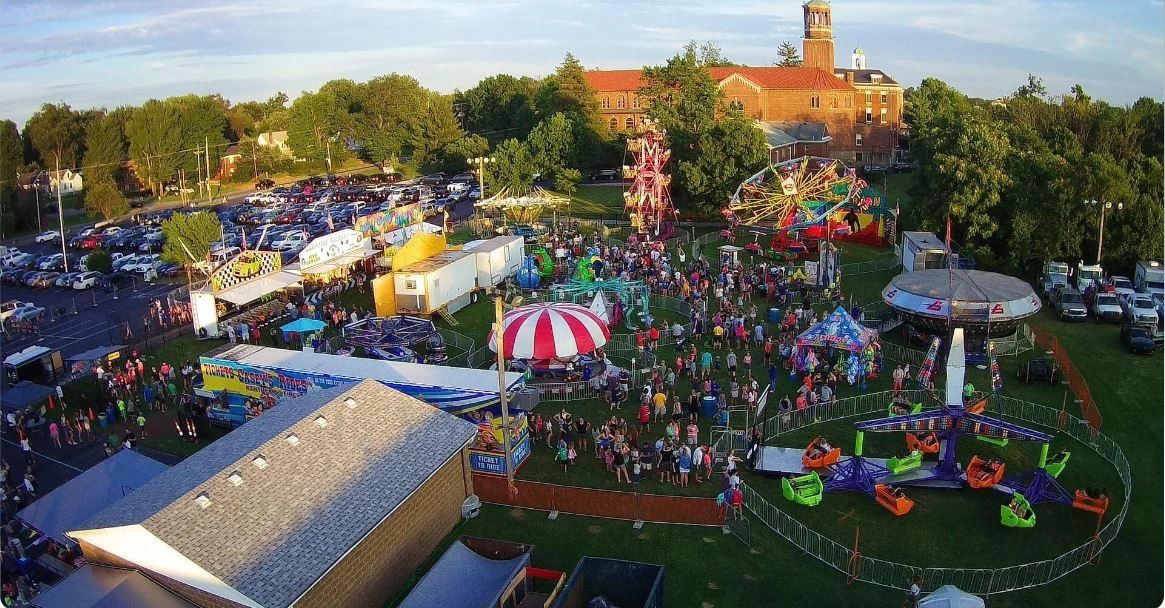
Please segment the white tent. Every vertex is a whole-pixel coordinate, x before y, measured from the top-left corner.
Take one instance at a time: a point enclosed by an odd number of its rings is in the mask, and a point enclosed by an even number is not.
[[[605,323],[610,326],[611,322],[606,301],[602,291],[597,291],[595,297],[588,309],[601,319]]]
[[[944,585],[919,600],[917,604],[918,608],[984,608],[985,603],[982,598],[965,592],[952,585]]]

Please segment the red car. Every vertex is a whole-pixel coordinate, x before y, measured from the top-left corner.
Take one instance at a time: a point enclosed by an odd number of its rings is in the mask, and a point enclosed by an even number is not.
[[[83,249],[94,249],[100,247],[101,243],[101,239],[99,235],[90,235],[81,241],[80,247]]]

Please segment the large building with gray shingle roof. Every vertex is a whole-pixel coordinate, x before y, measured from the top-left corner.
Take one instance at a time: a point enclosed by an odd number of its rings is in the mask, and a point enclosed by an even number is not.
[[[477,431],[475,425],[371,380],[354,385],[316,392],[280,404],[175,466],[70,532],[91,562],[133,568],[194,603],[205,606],[358,606],[383,604],[460,518],[462,502],[473,492],[467,450]]]

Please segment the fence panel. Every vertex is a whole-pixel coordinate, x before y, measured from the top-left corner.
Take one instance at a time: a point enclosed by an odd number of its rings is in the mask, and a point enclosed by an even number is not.
[[[555,486],[554,493],[554,510],[565,513],[580,515],[629,520],[637,520],[637,495],[629,492],[618,492],[579,487],[563,486]]]
[[[720,525],[723,520],[721,510],[714,499],[646,494],[639,494],[639,519],[647,521],[699,525]]]

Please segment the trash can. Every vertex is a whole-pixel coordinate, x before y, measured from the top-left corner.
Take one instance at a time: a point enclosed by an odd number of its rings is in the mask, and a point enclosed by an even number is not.
[[[769,308],[769,321],[775,323],[781,321],[781,310],[775,307]]]
[[[107,428],[108,422],[106,413],[99,413],[98,418],[99,426],[103,429]]]
[[[717,399],[711,395],[703,397],[701,404],[700,414],[705,417],[710,418],[715,416],[717,409]]]

